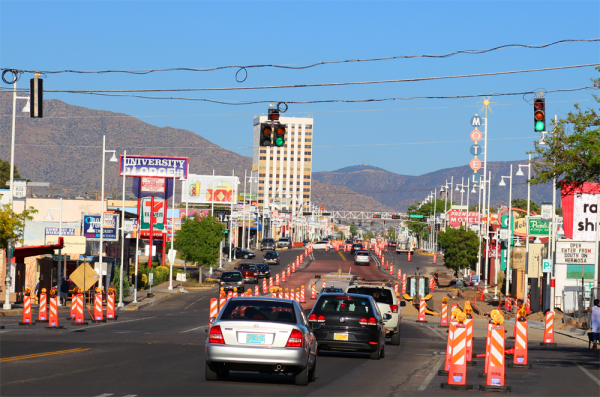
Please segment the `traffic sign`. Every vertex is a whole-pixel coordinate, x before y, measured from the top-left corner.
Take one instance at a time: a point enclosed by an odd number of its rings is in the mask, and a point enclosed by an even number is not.
[[[509,240],[508,239],[508,233],[509,235],[508,228],[506,227],[503,227],[499,228],[499,239],[505,241]]]
[[[542,272],[545,273],[551,273],[552,267],[552,263],[550,259],[543,259],[543,265]]]
[[[475,284],[479,283],[479,276],[477,275],[471,275],[471,283]]]
[[[412,214],[411,213],[410,218],[415,219],[421,219],[425,216],[417,214]]]
[[[481,117],[477,116],[472,117],[470,122],[472,127],[478,127],[482,125],[482,121]]]

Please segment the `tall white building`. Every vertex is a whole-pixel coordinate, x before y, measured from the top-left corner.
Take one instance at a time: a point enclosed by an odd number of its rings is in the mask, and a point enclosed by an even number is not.
[[[311,196],[312,147],[313,141],[313,118],[280,117],[279,123],[287,125],[286,141],[283,147],[261,147],[259,140],[261,123],[267,122],[267,116],[259,116],[254,118],[253,161],[253,171],[258,173],[258,206],[260,210],[272,208],[279,209],[286,208],[290,211],[296,212],[309,208]]]

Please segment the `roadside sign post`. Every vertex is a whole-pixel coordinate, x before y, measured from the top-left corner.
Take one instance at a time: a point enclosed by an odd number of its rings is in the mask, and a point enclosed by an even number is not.
[[[168,258],[170,265],[170,269],[169,286],[169,290],[173,290],[172,282],[173,268],[173,264],[175,261],[177,250],[173,249],[170,249],[168,253]]]

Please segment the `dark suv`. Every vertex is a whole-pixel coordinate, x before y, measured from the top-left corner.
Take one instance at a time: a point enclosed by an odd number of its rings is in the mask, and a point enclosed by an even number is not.
[[[267,252],[266,252],[263,259],[265,263],[272,265],[279,265],[280,263],[279,253],[275,251],[269,251]]]
[[[276,246],[274,239],[270,238],[266,238],[262,240],[261,245],[261,251],[265,250],[275,250]]]
[[[236,287],[238,291],[244,292],[244,282],[242,274],[240,271],[228,271],[222,273],[220,280],[219,286],[225,289],[225,291],[232,290]]]

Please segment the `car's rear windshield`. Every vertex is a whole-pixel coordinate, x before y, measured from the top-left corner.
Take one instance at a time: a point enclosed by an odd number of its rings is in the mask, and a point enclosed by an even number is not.
[[[241,264],[240,267],[241,270],[252,270],[256,269],[256,265],[254,264]]]
[[[284,242],[290,241],[289,240],[289,238],[280,238],[279,241]]]
[[[268,252],[265,254],[265,258],[276,258],[278,254],[275,252],[274,252],[270,251],[272,252]]]
[[[369,256],[370,254],[366,251],[356,251],[356,255]]]
[[[296,317],[292,303],[274,301],[258,300],[230,300],[225,307],[221,316],[221,320],[232,320],[251,321],[255,322],[260,321],[286,323],[296,323]]]
[[[242,278],[241,273],[240,273],[234,272],[236,273],[223,273],[223,274],[221,278],[223,280],[231,281],[229,280],[241,280]]]
[[[257,264],[256,266],[261,270],[268,270],[269,268],[268,264]]]
[[[356,294],[367,295],[372,296],[374,300],[378,303],[393,304],[393,298],[392,291],[387,289],[380,288],[366,287],[350,287],[346,292]]]
[[[374,313],[368,298],[341,296],[324,296],[319,300],[315,306],[316,310],[320,312],[353,313],[367,314],[372,315]]]

